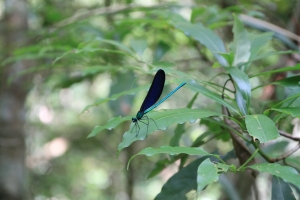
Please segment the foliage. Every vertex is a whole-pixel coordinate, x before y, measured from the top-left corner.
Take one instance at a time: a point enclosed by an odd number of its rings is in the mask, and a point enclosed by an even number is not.
[[[261,108],[253,103],[255,99],[251,97],[251,93],[261,86],[258,85],[254,90],[251,85],[251,78],[249,74],[254,66],[253,61],[257,61],[272,55],[278,55],[284,53],[290,53],[281,51],[275,52],[267,52],[261,55],[257,52],[272,38],[272,33],[260,34],[249,34],[242,23],[237,16],[234,16],[234,23],[233,27],[234,39],[230,46],[230,50],[226,52],[222,40],[214,32],[200,24],[192,24],[185,20],[175,13],[170,13],[166,12],[162,15],[156,12],[157,17],[162,17],[168,21],[169,25],[183,32],[189,37],[198,41],[208,48],[215,57],[214,62],[218,62],[222,66],[229,79],[234,84],[234,92],[226,84],[222,85],[212,81],[200,81],[192,76],[185,76],[184,78],[187,82],[186,89],[199,93],[217,102],[220,106],[233,112],[232,114],[228,113],[225,117],[234,122],[239,126],[235,129],[237,136],[242,138],[248,144],[253,144],[256,149],[251,156],[246,158],[247,161],[240,167],[232,166],[221,160],[213,163],[208,159],[202,160],[198,167],[198,174],[193,176],[197,179],[197,193],[201,192],[207,185],[218,180],[219,175],[228,171],[236,173],[243,171],[247,168],[255,169],[261,172],[267,172],[276,177],[282,178],[285,182],[293,184],[300,189],[300,180],[298,172],[294,168],[276,164],[270,164],[264,163],[247,166],[258,152],[269,162],[275,162],[266,155],[258,144],[271,142],[279,137],[278,127],[282,123],[286,123],[290,116],[297,117],[296,113],[300,108],[298,103],[293,104],[299,96],[290,99],[290,103],[286,107],[282,107],[284,100],[276,103],[270,102],[264,105],[267,108],[260,112]],[[158,127],[164,129],[174,123],[181,123],[214,116],[225,129],[232,128],[226,121],[219,117],[227,113],[206,114],[204,115],[199,112],[195,112],[193,117],[188,109],[177,109],[148,115],[156,121]],[[205,156],[209,155],[208,152],[192,153],[194,147],[181,147],[178,145],[175,147],[145,148],[136,155],[144,154],[148,156],[152,156],[161,153],[166,153],[171,155],[178,154]],[[137,138],[134,133],[129,131],[124,133],[122,142],[119,145],[118,152],[130,145],[133,141],[145,139],[145,134],[140,134]],[[174,195],[167,197],[167,194],[174,193],[179,186],[168,186],[168,190],[163,189],[156,199],[161,199],[160,195],[167,199],[186,199],[180,194]],[[287,88],[296,87],[295,90],[299,91],[299,83],[292,80],[299,80],[297,76],[293,76],[275,82]],[[143,47],[133,48],[141,57],[145,48],[145,43],[143,43]],[[270,110],[286,113],[278,119]],[[153,69],[164,68],[155,64],[146,62]],[[149,133],[155,131],[155,126],[150,124]],[[262,73],[265,76],[274,72],[270,70]],[[189,188],[189,190],[184,190],[185,194],[194,188]],[[182,129],[181,138],[186,130]],[[140,132],[145,132],[146,128],[142,128]],[[111,122],[109,127],[115,128],[118,124],[113,127]],[[223,170],[218,167],[221,163]],[[287,68],[291,70],[297,66]],[[199,111],[208,112],[200,108]],[[172,157],[172,159],[179,159],[179,157]],[[226,92],[221,95],[222,89]],[[168,120],[159,120],[164,117]],[[278,190],[279,194],[285,191]],[[213,127],[208,127],[209,131]],[[97,132],[101,132],[102,128]],[[95,135],[93,130],[92,135]]]
[[[132,164],[135,170],[142,174],[141,165],[147,169],[148,178],[152,178],[175,163],[179,163],[178,170],[164,185],[154,199],[186,199],[190,196],[199,196],[226,175],[233,172],[235,177],[250,169],[257,177],[259,172],[266,172],[273,175],[272,196],[284,196],[295,199],[297,195],[291,188],[300,188],[299,164],[292,155],[298,149],[274,156],[265,146],[279,144],[283,137],[293,140],[299,143],[300,139],[288,133],[292,129],[291,120],[300,116],[299,77],[292,72],[300,69],[300,64],[278,69],[272,68],[272,64],[276,63],[282,55],[288,55],[300,52],[274,48],[274,32],[261,33],[247,30],[240,18],[243,7],[235,6],[224,9],[212,5],[208,7],[190,7],[191,19],[187,20],[179,13],[186,7],[170,4],[166,6],[140,7],[129,7],[125,9],[116,9],[112,20],[109,12],[90,20],[78,21],[68,26],[59,27],[59,23],[47,29],[48,34],[43,35],[46,45],[42,42],[32,46],[19,49],[14,56],[5,60],[2,65],[24,59],[44,63],[18,73],[11,78],[28,73],[39,73],[45,77],[43,84],[52,89],[71,88],[80,83],[97,81],[97,76],[108,75],[118,84],[110,85],[110,96],[92,97],[95,101],[81,109],[81,116],[86,116],[89,111],[96,119],[88,122],[89,124],[107,121],[94,127],[88,136],[90,144],[97,148],[98,141],[102,146],[102,156],[108,157],[116,154],[105,152],[104,145],[116,146],[117,155],[124,156],[123,152],[131,148],[130,153],[131,159],[127,159],[129,170]],[[176,105],[186,104],[186,108],[168,109],[161,111],[152,111],[147,115],[155,121],[156,126],[150,120],[149,129],[142,123],[138,136],[132,130],[133,125],[126,124],[138,110],[146,90],[149,86],[150,78],[158,69],[164,69],[167,75],[166,91],[172,85],[187,81],[186,85],[168,100]],[[270,100],[260,99],[263,86],[275,85],[284,90],[284,96]],[[163,158],[155,163],[155,167],[150,171],[148,164],[136,165],[137,155],[153,156],[159,154],[168,154],[169,158]],[[232,30],[234,36],[231,42],[224,40],[222,33],[229,25],[233,25]],[[288,72],[289,76],[279,80],[271,80],[274,73]],[[250,154],[246,156],[237,150],[234,141],[240,141],[237,146],[248,149]],[[135,146],[138,140],[143,140],[144,145],[138,154]],[[217,143],[231,146],[226,151],[221,153]],[[124,132],[122,140],[117,147],[116,136]],[[178,124],[172,137],[168,134],[174,124]],[[108,168],[121,163],[112,162],[104,168]],[[231,160],[237,158],[240,162],[240,166]],[[129,17],[135,14],[142,14],[142,17]],[[136,101],[133,100],[132,94],[136,94]],[[157,126],[161,131],[156,135]],[[91,152],[96,157],[95,148]],[[105,24],[111,28],[107,29],[102,24]],[[286,151],[284,146],[279,152]],[[97,166],[99,161],[92,160]],[[149,158],[146,162],[154,162]],[[48,71],[53,72],[47,77]],[[195,123],[199,118],[201,123]],[[115,137],[113,142],[109,137]],[[108,198],[105,194],[102,198]],[[140,13],[135,13],[137,9]]]

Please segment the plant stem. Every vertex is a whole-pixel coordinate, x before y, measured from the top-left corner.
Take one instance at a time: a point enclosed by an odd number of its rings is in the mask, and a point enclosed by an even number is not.
[[[255,151],[247,161],[241,166],[236,170],[239,171],[243,168],[252,160],[259,150],[258,147]]]

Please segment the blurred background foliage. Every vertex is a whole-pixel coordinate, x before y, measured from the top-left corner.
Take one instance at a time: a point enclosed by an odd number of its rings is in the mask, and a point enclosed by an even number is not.
[[[152,74],[146,74],[151,68],[150,62],[156,67],[169,67],[190,74],[199,79],[207,80],[222,71],[215,66],[213,54],[197,42],[168,24],[172,12],[178,13],[184,18],[194,23],[200,23],[212,29],[225,41],[232,41],[232,13],[244,14],[262,19],[293,32],[291,19],[299,2],[295,0],[286,1],[282,0],[273,1],[269,0],[252,1],[246,0],[235,1],[231,0],[189,1],[146,0],[106,1],[86,0],[27,0],[28,16],[28,43],[15,49],[13,55],[7,56],[6,49],[0,47],[2,66],[24,60],[31,61],[30,67],[11,74],[6,81],[8,85],[20,76],[29,76],[31,80],[23,84],[30,88],[26,98],[26,157],[28,198],[37,200],[56,199],[88,200],[93,199],[153,199],[160,191],[162,186],[177,170],[177,163],[173,164],[157,176],[147,180],[148,173],[152,170],[159,156],[151,157],[142,156],[132,162],[130,170],[125,170],[128,158],[150,144],[155,147],[167,144],[174,131],[173,126],[164,131],[160,131],[143,141],[138,142],[126,149],[116,159],[116,150],[124,132],[128,130],[130,121],[123,124],[116,129],[105,131],[95,137],[86,139],[95,125],[103,125],[111,118],[117,116],[135,115],[146,93],[146,88],[132,95],[126,95],[114,101],[108,101],[98,106],[91,107],[82,113],[83,109],[94,102],[135,87],[148,85],[152,79]],[[253,74],[260,72],[265,66],[272,68],[287,65],[288,55],[267,58],[255,63],[256,68],[252,66]],[[158,109],[181,107],[185,107],[188,103],[184,96],[192,96],[192,92],[182,89]],[[187,133],[181,143],[190,145],[205,129],[205,124],[210,122],[201,121],[202,126],[186,125]],[[227,137],[222,140],[214,140],[202,148],[210,152],[217,149],[224,154],[233,148]],[[220,185],[215,183],[198,199],[218,199],[221,195]],[[218,109],[213,102],[202,96],[193,106],[213,110]],[[273,40],[261,51],[280,50],[287,49],[286,44],[279,40]],[[0,14],[1,20],[5,20],[4,16],[6,1],[0,1],[1,10]],[[258,97],[264,94],[262,88],[254,93]],[[166,80],[172,80],[177,75],[169,74]],[[253,31],[261,31],[256,26],[249,27]],[[164,94],[171,89],[169,85],[164,88]],[[217,76],[216,81],[225,81]],[[135,52],[133,57],[129,52]],[[5,43],[2,38],[1,43]]]

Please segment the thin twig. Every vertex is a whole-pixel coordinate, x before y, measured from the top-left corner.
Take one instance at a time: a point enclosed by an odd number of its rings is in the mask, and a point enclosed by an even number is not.
[[[271,158],[271,162],[276,162],[284,159],[288,157],[292,154],[298,150],[299,150],[300,146],[300,141],[294,148],[282,155],[276,158]]]
[[[292,136],[292,135],[281,130],[278,130],[280,134],[280,135],[293,140],[296,141],[300,142],[300,138]]]
[[[257,144],[253,141],[252,140],[252,144],[253,144],[255,148],[257,148],[260,155],[269,162],[272,163],[277,162],[284,159],[288,157],[292,154],[298,150],[299,150],[300,146],[300,142],[292,149],[278,157],[274,158],[271,158],[261,150]]]

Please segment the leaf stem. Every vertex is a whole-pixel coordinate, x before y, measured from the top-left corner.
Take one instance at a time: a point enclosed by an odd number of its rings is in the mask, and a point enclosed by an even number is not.
[[[253,154],[252,154],[250,158],[248,158],[248,160],[241,166],[236,170],[239,171],[240,171],[252,160],[259,150],[259,148],[257,148]]]

